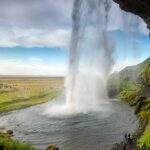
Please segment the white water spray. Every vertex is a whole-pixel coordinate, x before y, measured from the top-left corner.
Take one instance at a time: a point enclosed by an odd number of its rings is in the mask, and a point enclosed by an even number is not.
[[[66,88],[67,86],[66,95],[66,102],[69,107],[75,108],[79,110],[84,110],[95,109],[99,104],[103,103],[107,96],[105,91],[107,77],[113,63],[112,54],[113,54],[114,46],[115,45],[107,31],[108,18],[108,14],[112,4],[110,0],[75,0],[73,9],[72,18],[73,23],[72,27],[72,31],[70,47],[69,67],[68,74],[66,80]]]
[[[85,112],[90,111],[101,110],[106,109],[105,104],[108,103],[107,98],[106,89],[105,91],[106,86],[106,82],[111,69],[114,63],[113,57],[115,50],[115,38],[111,29],[110,29],[110,23],[113,27],[112,18],[110,18],[110,11],[114,5],[113,0],[74,0],[72,15],[72,31],[71,36],[69,58],[69,62],[68,71],[65,84],[66,88],[66,103],[63,105],[55,105],[46,111],[50,114],[71,114],[75,112]],[[126,25],[124,29],[130,30],[130,24],[132,27],[132,18],[129,14],[129,17],[125,17],[122,22]],[[124,16],[125,13],[119,10],[121,15]],[[139,28],[135,26],[134,29]],[[137,23],[138,26],[138,20]]]

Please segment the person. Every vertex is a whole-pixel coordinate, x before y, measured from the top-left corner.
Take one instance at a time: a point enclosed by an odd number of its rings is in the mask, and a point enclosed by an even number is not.
[[[141,148],[141,150],[146,150],[144,144],[145,143],[142,143]]]
[[[130,143],[133,144],[133,137],[134,136],[130,135]]]
[[[123,150],[126,150],[126,145],[127,144],[123,143]]]
[[[125,133],[124,137],[127,142],[127,133]]]
[[[127,141],[129,145],[130,143],[130,135],[131,137],[130,132],[127,137]]]

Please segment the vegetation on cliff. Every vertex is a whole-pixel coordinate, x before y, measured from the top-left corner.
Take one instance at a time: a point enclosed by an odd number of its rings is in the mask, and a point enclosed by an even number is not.
[[[127,67],[121,71],[117,73],[112,74],[109,79],[108,82],[107,91],[108,89],[108,95],[112,98],[118,98],[127,101],[130,105],[134,107],[135,113],[139,116],[140,120],[140,126],[137,132],[136,136],[138,140],[138,144],[145,143],[147,149],[150,149],[150,57],[143,62],[137,65],[133,66]]]

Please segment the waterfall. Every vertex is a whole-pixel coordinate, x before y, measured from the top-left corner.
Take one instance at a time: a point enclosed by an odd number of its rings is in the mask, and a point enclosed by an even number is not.
[[[71,107],[79,109],[93,108],[102,102],[106,99],[107,95],[105,91],[106,85],[106,81],[111,68],[113,64],[113,54],[115,43],[112,39],[112,35],[108,34],[107,28],[108,24],[108,17],[109,11],[113,3],[109,0],[75,0],[72,14],[72,30],[70,46],[69,65],[68,73],[66,79],[66,103]]]
[[[108,104],[106,89],[106,83],[111,70],[115,62],[116,44],[116,37],[115,30],[123,30],[123,32],[135,33],[133,37],[134,37],[132,43],[130,40],[130,44],[133,43],[133,49],[132,49],[135,53],[134,48],[138,46],[135,41],[137,41],[135,36],[138,32],[140,22],[139,18],[127,13],[120,10],[118,6],[111,0],[74,0],[72,14],[72,29],[70,42],[68,70],[65,82],[66,92],[65,91],[66,99],[65,104],[56,104],[47,110],[46,113],[51,114],[57,115],[62,114],[70,114],[78,112],[98,111],[103,110],[108,108],[103,106]],[[128,42],[127,35],[123,36],[124,47]],[[121,19],[118,21],[115,17],[119,14]],[[112,12],[114,18],[109,16],[112,16]],[[121,51],[127,51],[125,49]],[[122,26],[119,25],[122,24]]]

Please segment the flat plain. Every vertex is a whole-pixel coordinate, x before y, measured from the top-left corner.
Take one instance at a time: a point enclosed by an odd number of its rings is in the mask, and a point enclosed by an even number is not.
[[[53,99],[54,97],[58,96],[63,88],[64,78],[62,77],[21,77],[17,76],[11,77],[7,76],[9,77],[0,77],[0,112],[3,112],[18,109],[34,105],[43,103]]]

